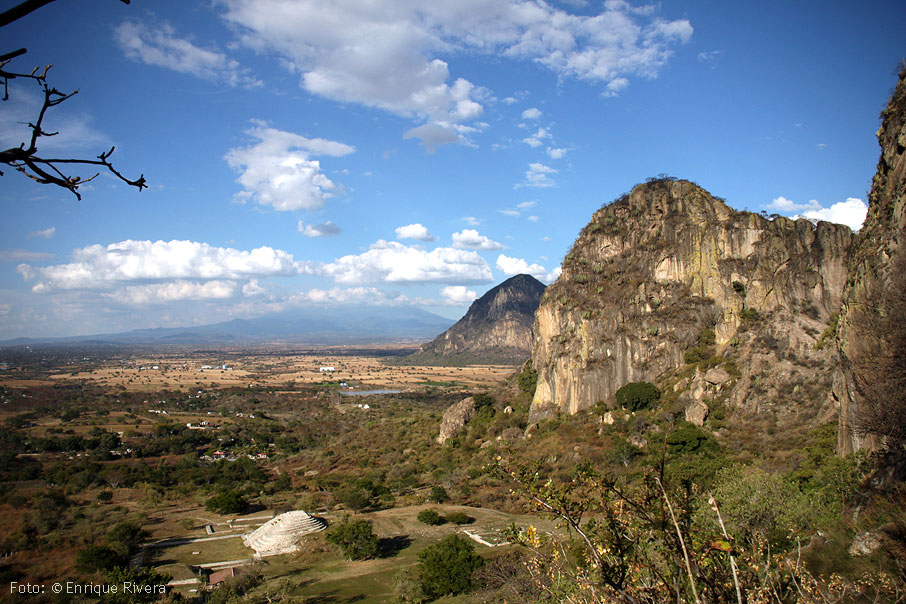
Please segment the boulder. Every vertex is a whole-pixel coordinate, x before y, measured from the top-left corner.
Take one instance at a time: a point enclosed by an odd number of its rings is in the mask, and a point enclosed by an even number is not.
[[[719,367],[713,367],[707,371],[703,379],[710,384],[715,385],[722,385],[731,379],[731,377],[727,371]]]
[[[615,417],[613,412],[609,411],[604,414],[603,418],[603,422],[606,424],[610,425],[614,424],[615,420]]]
[[[697,400],[689,404],[685,409],[685,420],[699,427],[703,426],[706,419],[710,411],[708,406],[702,400]]]
[[[850,556],[868,556],[873,554],[882,546],[882,538],[880,532],[864,532],[855,536],[848,550]]]
[[[445,412],[441,422],[439,435],[436,440],[439,444],[443,445],[447,440],[459,433],[468,421],[475,417],[476,413],[474,398],[468,397],[452,405]]]
[[[504,430],[498,438],[501,440],[511,441],[514,440],[520,440],[523,436],[523,431],[516,427],[512,427]]]

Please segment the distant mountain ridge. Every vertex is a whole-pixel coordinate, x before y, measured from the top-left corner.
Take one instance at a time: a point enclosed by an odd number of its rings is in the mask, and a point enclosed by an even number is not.
[[[409,357],[409,361],[416,362],[448,364],[484,362],[491,363],[521,363],[530,356],[533,342],[532,327],[535,314],[546,286],[530,275],[521,274],[510,278],[490,290],[473,302],[466,314],[453,326]]]
[[[206,325],[186,327],[137,329],[126,332],[67,337],[19,338],[0,342],[0,346],[11,346],[50,343],[77,343],[89,341],[100,343],[127,344],[236,344],[245,342],[282,341],[326,344],[335,343],[394,341],[404,339],[425,339],[450,326],[453,321],[421,309],[409,306],[385,307],[344,305],[329,307],[311,307],[281,312],[250,319],[238,319]]]

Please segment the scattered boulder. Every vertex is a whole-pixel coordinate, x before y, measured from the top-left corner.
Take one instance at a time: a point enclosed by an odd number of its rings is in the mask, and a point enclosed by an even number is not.
[[[703,426],[710,410],[706,403],[700,400],[696,400],[685,408],[685,420],[699,427]]]
[[[452,405],[445,411],[441,422],[439,435],[436,440],[441,446],[449,439],[455,436],[476,414],[475,403],[473,397],[468,397]]]
[[[493,441],[487,440],[489,441],[484,441],[480,446],[481,449],[485,449],[490,447],[494,445]]]
[[[526,429],[524,433],[524,438],[528,439],[532,437],[535,432],[537,432],[538,428],[539,427],[537,423],[531,423]]]
[[[503,409],[503,413],[506,414],[512,414],[514,410],[513,409],[511,406],[507,406]]]
[[[509,441],[522,439],[523,435],[523,431],[516,427],[512,427],[504,430],[498,438],[500,440],[505,440]]]
[[[864,532],[856,535],[851,544],[848,551],[851,556],[868,556],[873,554],[882,546],[882,534],[878,531],[872,531],[870,532]]]
[[[645,448],[648,444],[647,439],[639,433],[635,433],[629,437],[629,443],[638,448]]]
[[[614,416],[613,412],[609,411],[604,414],[603,418],[603,422],[606,424],[610,425],[614,424],[615,420],[615,416]]]
[[[731,377],[727,371],[719,367],[713,367],[706,372],[703,379],[710,384],[719,386],[722,385],[731,379]]]
[[[673,388],[674,392],[679,392],[687,388],[690,382],[689,378],[683,378],[676,383]]]

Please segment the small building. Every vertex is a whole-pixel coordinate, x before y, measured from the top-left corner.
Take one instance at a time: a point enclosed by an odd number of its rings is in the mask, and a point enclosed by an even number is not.
[[[229,579],[239,576],[244,573],[243,569],[236,567],[227,567],[229,568],[214,572],[208,577],[208,586],[212,589],[217,587]]]
[[[335,367],[331,366],[323,366],[318,370],[321,372],[333,372],[335,371]]]

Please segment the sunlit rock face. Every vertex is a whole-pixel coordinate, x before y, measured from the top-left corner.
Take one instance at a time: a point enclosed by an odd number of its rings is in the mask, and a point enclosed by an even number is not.
[[[595,213],[564,260],[562,276],[547,289],[535,317],[533,363],[539,377],[530,413],[533,422],[557,412],[575,413],[600,401],[611,402],[617,389],[631,381],[655,381],[687,367],[686,352],[695,346],[703,331],[712,330],[714,341],[707,350],[735,369],[731,380],[715,385],[703,380],[688,382],[681,390],[701,381],[707,390],[695,398],[714,398],[722,393],[728,404],[754,412],[765,411],[779,401],[778,389],[785,375],[825,374],[820,385],[822,400],[810,413],[812,417],[829,413],[829,390],[834,358],[832,347],[816,351],[815,345],[831,314],[840,308],[846,277],[846,260],[854,237],[849,227],[737,211],[693,182],[666,178],[648,181]],[[771,385],[755,378],[766,371],[778,378]]]

